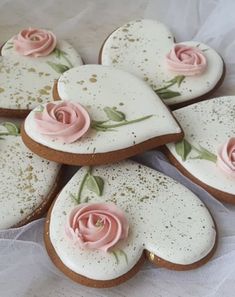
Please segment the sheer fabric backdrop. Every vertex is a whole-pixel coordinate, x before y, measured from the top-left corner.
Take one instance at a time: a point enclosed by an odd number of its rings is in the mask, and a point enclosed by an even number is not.
[[[184,177],[172,166],[168,163],[160,152],[152,151],[139,156],[137,160],[174,178],[188,187],[193,191],[206,203],[216,220],[219,231],[219,243],[217,251],[212,260],[206,265],[197,270],[185,272],[177,272],[156,268],[147,263],[134,278],[120,286],[109,289],[94,289],[84,287],[69,280],[56,269],[50,261],[44,249],[42,237],[44,218],[36,221],[24,227],[0,232],[0,295],[6,297],[40,297],[117,296],[143,296],[166,297],[187,296],[196,297],[200,296],[207,297],[233,296],[235,287],[235,207],[219,203],[203,190]],[[172,0],[121,0],[117,1],[109,0],[58,0],[35,0],[31,1],[23,0],[0,0],[0,44],[21,29],[29,26],[50,28],[61,38],[67,39],[77,48],[86,63],[97,63],[98,52],[104,39],[117,27],[130,20],[140,18],[147,18],[158,19],[170,27],[178,42],[194,39],[205,43],[216,49],[224,58],[227,70],[225,81],[215,95],[235,94],[235,2],[231,0],[180,0],[176,1]],[[68,169],[68,179],[74,170]]]

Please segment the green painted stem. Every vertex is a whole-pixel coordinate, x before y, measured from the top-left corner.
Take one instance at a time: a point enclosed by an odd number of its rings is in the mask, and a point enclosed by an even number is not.
[[[70,68],[73,68],[73,66],[69,59],[66,57],[66,55],[62,53],[61,55],[63,56],[64,60],[68,63]]]
[[[147,119],[153,116],[154,115],[149,115],[147,116],[141,117],[141,118],[129,121],[125,121],[121,123],[108,125],[104,125],[100,124],[101,125],[94,125],[94,127],[93,127],[95,130],[96,126],[104,129],[114,128],[122,126],[131,124],[139,122]]]
[[[177,83],[175,82],[173,82],[169,84],[164,87],[162,87],[153,91],[157,92],[167,89]]]
[[[202,152],[200,150],[193,145],[191,143],[191,146],[194,150],[200,154]]]
[[[14,134],[13,134],[6,132],[2,132],[1,131],[0,136],[7,136],[11,135],[16,136],[20,135],[20,133]]]
[[[88,169],[82,180],[78,191],[77,198],[77,203],[79,204],[81,200],[81,195],[86,181],[89,176],[90,176],[92,169],[91,167],[88,167]]]

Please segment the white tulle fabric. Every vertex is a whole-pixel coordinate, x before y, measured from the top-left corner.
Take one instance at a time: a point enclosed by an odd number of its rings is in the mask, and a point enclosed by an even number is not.
[[[138,157],[139,161],[165,173],[179,181],[196,193],[209,207],[218,224],[219,236],[219,244],[216,254],[208,264],[194,271],[178,272],[155,268],[147,263],[133,279],[117,287],[109,289],[94,289],[84,287],[69,280],[56,269],[50,261],[45,251],[42,238],[44,219],[38,220],[24,227],[0,232],[0,296],[9,297],[65,297],[94,296],[99,297],[109,296],[114,297],[123,296],[174,297],[178,296],[185,297],[230,297],[235,295],[235,207],[219,203],[203,190],[190,182],[168,163],[158,151],[150,151]],[[179,42],[192,39],[206,43],[217,50],[225,59],[227,71],[225,81],[215,95],[235,94],[235,0],[229,0],[177,0],[121,0],[117,1],[111,0],[73,0],[67,1],[57,0],[25,1],[4,0],[0,2],[0,11],[3,12],[0,19],[0,42],[4,42],[9,36],[13,35],[21,29],[28,26],[50,28],[60,38],[64,38],[71,42],[79,51],[86,63],[96,63],[99,49],[105,37],[117,27],[132,19],[143,18],[159,19],[170,27]]]

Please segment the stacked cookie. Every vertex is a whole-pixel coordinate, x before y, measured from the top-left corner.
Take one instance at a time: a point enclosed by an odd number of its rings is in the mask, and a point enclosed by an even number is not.
[[[204,101],[222,81],[224,76],[224,64],[222,58],[207,45],[193,41],[176,44],[173,36],[163,24],[149,20],[140,20],[128,23],[114,31],[105,41],[100,52],[100,65],[83,65],[79,55],[66,41],[58,41],[52,32],[39,29],[24,30],[6,42],[2,49],[0,74],[3,82],[0,86],[0,116],[27,116],[19,131],[14,121],[3,119],[1,127],[1,174],[3,178],[1,200],[3,212],[0,228],[6,228],[23,224],[43,214],[50,207],[45,226],[45,242],[48,253],[55,265],[73,280],[89,286],[100,287],[114,286],[134,276],[146,258],[159,266],[177,270],[184,270],[196,268],[208,261],[215,251],[217,239],[217,233],[214,221],[205,205],[193,193],[177,182],[161,173],[126,159],[147,150],[159,147],[169,156],[170,161],[186,175],[222,201],[235,203],[234,171],[235,153],[234,123],[235,97],[224,97]],[[61,164],[85,166],[80,169],[62,190],[60,186]],[[17,187],[17,200],[12,195],[12,190]]]

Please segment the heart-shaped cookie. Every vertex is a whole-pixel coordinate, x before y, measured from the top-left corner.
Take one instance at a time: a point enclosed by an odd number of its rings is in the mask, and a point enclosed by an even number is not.
[[[235,96],[229,96],[227,97],[220,97],[191,105],[180,109],[174,112],[174,114],[182,126],[185,133],[185,138],[182,142],[168,144],[166,152],[170,160],[180,171],[209,192],[217,199],[226,202],[235,203],[235,123]]]
[[[79,170],[59,194],[47,217],[44,236],[47,250],[49,255],[56,266],[72,279],[85,285],[97,287],[110,287],[125,281],[136,273],[146,257],[156,265],[177,270],[186,270],[195,268],[207,262],[215,251],[216,237],[216,229],[212,218],[208,210],[198,197],[182,185],[167,176],[132,161],[124,161],[117,164],[92,168],[83,168]]]
[[[187,105],[192,102],[205,99],[222,83],[224,75],[224,67],[223,60],[217,52],[208,46],[200,42],[194,41],[188,41],[176,44],[173,36],[166,26],[159,22],[152,20],[144,20],[132,21],[115,30],[106,40],[103,45],[100,54],[100,63],[104,65],[112,65],[113,67],[125,70],[145,80],[167,104],[173,109]]]
[[[41,217],[48,209],[52,201],[55,197],[60,189],[61,165],[42,159],[28,150],[23,143],[16,125],[10,122],[6,122],[1,118],[0,123],[0,178],[1,182],[0,189],[0,207],[1,211],[0,220],[0,229],[4,229],[16,226],[21,226],[32,220]]]
[[[172,141],[183,139],[183,132],[167,108],[153,91],[140,79],[124,71],[101,65],[86,65],[71,69],[63,74],[58,81],[57,87],[59,96],[63,101],[57,101],[52,104],[40,106],[31,112],[26,119],[22,133],[23,140],[30,149],[37,154],[48,159],[62,163],[76,165],[95,165],[115,162],[144,151]]]
[[[57,41],[56,46],[52,52],[45,56],[34,57],[30,56],[23,56],[17,52],[13,44],[15,37],[13,37],[4,44],[1,50],[0,65],[0,116],[16,117],[24,117],[34,108],[39,104],[45,103],[52,100],[52,90],[54,82],[65,71],[71,68],[82,64],[81,58],[74,48],[70,44],[63,40]]]

